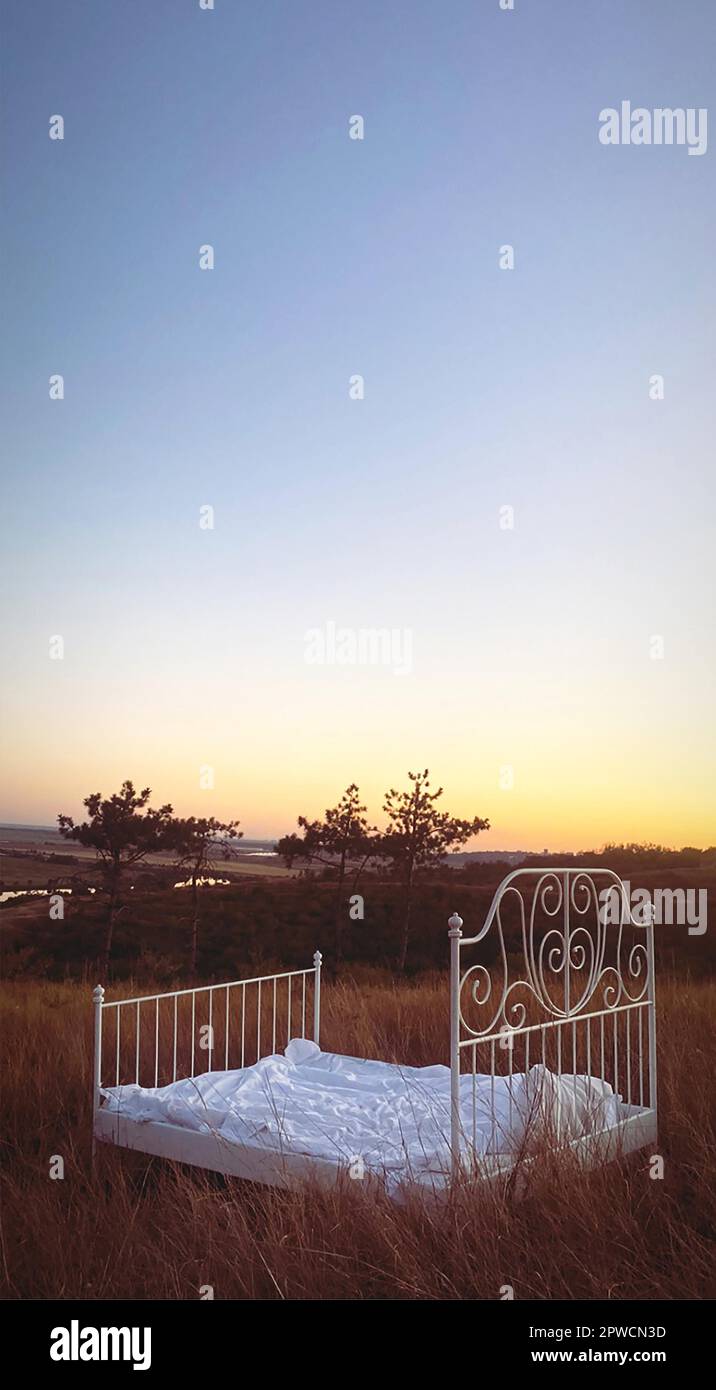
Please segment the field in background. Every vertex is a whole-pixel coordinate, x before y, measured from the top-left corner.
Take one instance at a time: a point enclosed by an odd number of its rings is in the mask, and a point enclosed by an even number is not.
[[[297,878],[282,880],[250,880],[202,889],[197,979],[219,981],[309,965],[316,948],[322,951],[329,976],[336,966],[335,939],[336,888],[331,881]],[[3,978],[97,979],[106,918],[106,898],[84,894],[65,898],[63,920],[52,920],[46,896],[10,902],[0,906],[1,963]],[[127,893],[115,930],[109,981],[131,979],[143,989],[148,980],[158,980],[164,988],[186,986],[190,954],[191,903],[185,890],[140,887]],[[421,880],[413,908],[408,970],[412,974],[430,969],[448,969],[447,918],[458,909],[469,932],[481,928],[503,870],[482,866],[468,878],[446,871]],[[360,887],[364,910],[363,920],[350,919],[346,889],[342,930],[343,957],[348,963],[391,970],[399,954],[401,921],[401,891],[394,881],[367,877]],[[713,931],[690,935],[686,924],[655,927],[657,968],[697,979],[713,973]],[[631,877],[633,886],[706,889],[713,922],[716,911],[716,874],[711,871],[667,871],[653,869]],[[483,964],[491,965],[494,938],[481,946]]]
[[[241,859],[216,863],[211,872],[216,881],[200,890],[200,921],[196,979],[210,981],[309,965],[315,949],[321,949],[329,974],[337,961],[335,869],[318,867],[311,873],[285,869],[265,841],[241,841]],[[4,978],[98,979],[108,904],[94,852],[63,840],[53,828],[24,829],[0,826],[0,967]],[[190,954],[192,909],[189,892],[175,886],[183,872],[160,855],[128,871],[120,889],[122,906],[115,926],[110,975],[102,983],[131,978],[139,985],[156,978],[164,987],[186,985]],[[462,853],[416,878],[407,966],[410,974],[447,966],[447,918],[455,909],[463,916],[468,933],[480,930],[496,887],[515,864],[496,858],[483,862]],[[356,885],[348,872],[341,901],[341,945],[343,960],[390,970],[400,956],[403,890],[384,867],[368,866]],[[664,851],[654,847],[611,847],[595,855],[564,858],[574,869],[584,860],[609,868],[630,882],[632,888],[663,889],[707,900],[713,922],[716,911],[716,849]],[[656,928],[656,966],[694,979],[713,973],[713,934],[700,927],[696,933],[668,921]],[[44,889],[46,894],[3,901],[3,890]],[[355,890],[362,896],[362,916],[357,917],[348,909]],[[63,894],[63,918],[55,916],[49,894]],[[534,858],[528,863],[554,869],[555,860]],[[490,966],[490,942],[485,944],[483,963]]]
[[[0,825],[0,890],[19,890],[71,884],[81,881],[92,884],[100,881],[96,856],[94,850],[63,839],[54,827],[23,828]],[[229,860],[217,860],[214,872],[222,877],[291,878],[295,871],[287,869],[271,851],[273,842],[242,840],[237,842],[237,855]],[[133,874],[128,876],[128,884],[151,885],[153,880],[172,880],[178,877],[172,857],[169,853],[154,855],[135,867]]]
[[[672,979],[658,979],[660,1136],[657,1150],[665,1159],[664,1181],[651,1178],[647,1152],[585,1175],[561,1161],[533,1177],[520,1201],[507,1183],[487,1190],[464,1186],[441,1208],[417,1202],[400,1209],[349,1179],[335,1191],[274,1192],[103,1147],[94,1178],[89,1167],[91,1012],[87,990],[75,984],[20,982],[3,987],[4,1097],[2,1256],[5,1298],[197,1298],[208,1283],[218,1298],[259,1299],[444,1300],[499,1299],[502,1286],[510,1284],[517,1299],[706,1299],[714,1296],[712,1278],[716,1207],[712,1073],[716,1027],[716,985]],[[443,972],[399,983],[362,967],[359,985],[348,977],[323,989],[323,1044],[327,1049],[421,1065],[446,1060],[447,978]],[[52,1155],[65,1160],[64,1180],[49,1178]]]

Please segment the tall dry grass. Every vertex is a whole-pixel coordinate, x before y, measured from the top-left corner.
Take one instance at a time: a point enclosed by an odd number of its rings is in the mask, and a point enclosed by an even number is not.
[[[702,1299],[711,1297],[712,1244],[715,1222],[713,1089],[716,985],[659,980],[659,1145],[666,1164],[664,1181],[651,1178],[647,1152],[586,1174],[562,1158],[532,1169],[519,1200],[509,1183],[480,1188],[465,1182],[439,1206],[417,1199],[400,1208],[356,1181],[329,1190],[272,1191],[102,1146],[94,1175],[89,1162],[91,1019],[88,992],[70,984],[15,984],[3,992],[3,1141],[2,1268],[6,1298],[199,1298],[201,1286],[211,1285],[218,1299],[497,1299],[507,1283],[520,1299]],[[366,971],[359,980],[330,985],[324,989],[322,1046],[330,1050],[421,1065],[447,1058],[446,980],[436,975],[406,986]],[[65,1179],[49,1178],[51,1156],[64,1158]]]

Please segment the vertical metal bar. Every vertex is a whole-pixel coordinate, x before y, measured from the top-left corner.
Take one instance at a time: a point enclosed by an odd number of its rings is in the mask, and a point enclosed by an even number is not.
[[[227,983],[226,990],[225,1019],[225,1070],[228,1070],[229,1056],[229,986]]]
[[[600,1017],[601,1052],[601,1059],[600,1076],[602,1080],[606,1080],[605,1069],[605,1019],[603,1011]]]
[[[563,925],[564,976],[564,1013],[567,1017],[570,1012],[570,1000],[571,996],[570,983],[570,909],[569,886],[569,871],[567,870],[564,875]]]
[[[473,1161],[475,1156],[476,1138],[476,1083],[477,1043],[472,1045],[472,1131]]]
[[[275,1054],[276,1050],[276,1019],[277,997],[277,981],[274,976],[273,983],[272,1018],[272,1054]]]
[[[154,1083],[155,1089],[158,1085],[158,1073],[159,1051],[159,996],[155,1001],[155,1076]]]
[[[174,996],[174,1015],[173,1038],[173,1081],[176,1081],[177,1065],[177,1043],[178,1021],[177,1007],[178,1003],[178,997],[176,993]]]
[[[507,1038],[508,1044],[508,1137],[511,1137],[513,1130],[513,1044],[514,1040],[512,1032],[508,1032]]]
[[[306,975],[302,973],[302,1011],[301,1016],[302,1020],[301,1029],[301,1037],[305,1039],[305,1027],[306,1005]]]
[[[287,983],[287,1010],[288,1014],[287,1023],[287,1036],[286,1040],[287,1044],[291,1039],[291,987],[292,977],[289,973]]]
[[[657,1111],[657,1062],[656,1039],[654,938],[654,921],[655,909],[651,903],[650,920],[646,929],[648,996],[649,996],[648,1015],[649,1075],[649,1104],[651,1109]]]
[[[209,1038],[208,1061],[208,1071],[212,1071],[213,1039],[213,988],[209,988]]]
[[[493,1156],[497,1152],[496,1145],[495,1095],[495,1041],[491,1038],[490,1047],[490,1101],[491,1129],[490,1146]]]
[[[245,1015],[246,1011],[245,1007],[246,989],[246,984],[242,982],[241,1022],[241,1067],[243,1070],[245,1063]]]
[[[625,1025],[626,1023],[626,1059],[627,1081],[627,1104],[631,1105],[632,1088],[631,1081],[631,1040],[630,1036],[631,1028],[631,1009],[626,1011]]]
[[[104,988],[98,984],[94,990],[92,995],[94,1007],[94,1062],[92,1126],[91,1159],[94,1164],[96,1148],[96,1121],[100,1106],[101,1071],[102,1063],[102,1014],[104,995]],[[119,1017],[119,1008],[116,1013]]]
[[[196,1014],[195,1009],[196,991],[192,990],[191,994],[192,1004],[191,1026],[192,1030],[191,1037],[191,1077],[193,1078],[195,1074],[195,1028]]]
[[[316,950],[313,957],[314,967],[314,1018],[313,1039],[316,1044],[320,1046],[321,991],[321,973],[322,955],[320,951]]]
[[[450,947],[450,1058],[451,1082],[451,1164],[453,1177],[457,1177],[460,1167],[460,968],[460,943],[462,932],[463,920],[455,912],[448,920]]]
[[[136,1008],[136,1084],[139,1084],[140,1054],[140,1001],[138,998]]]
[[[641,1005],[638,1010],[639,1032],[639,1104],[643,1109],[644,1103],[644,1078],[643,1071],[644,1067],[643,1048],[643,1008]]]
[[[118,1087],[120,1083],[120,1024],[121,1006],[116,1006],[116,1016],[117,1020],[116,1031],[116,1079],[115,1083]]]
[[[257,993],[257,1062],[260,1057],[260,1045],[261,1023],[261,981],[259,979]]]
[[[614,1070],[614,1088],[615,1094],[618,1094],[618,1040],[617,1015],[615,1011],[613,1015],[613,1048]]]

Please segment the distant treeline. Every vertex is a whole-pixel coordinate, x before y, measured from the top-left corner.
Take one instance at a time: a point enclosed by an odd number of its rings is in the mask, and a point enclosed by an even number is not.
[[[562,852],[544,855],[534,854],[526,855],[521,862],[525,865],[548,866],[558,863],[566,865],[583,866],[593,864],[617,870],[630,867],[657,868],[677,867],[684,868],[716,868],[716,846],[700,849],[695,847],[671,848],[650,842],[636,843],[624,843],[610,842],[598,850],[589,850],[576,853]]]

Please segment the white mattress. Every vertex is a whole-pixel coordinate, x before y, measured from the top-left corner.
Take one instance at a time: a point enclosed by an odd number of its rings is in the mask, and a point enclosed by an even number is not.
[[[443,1065],[416,1068],[322,1052],[312,1041],[298,1039],[290,1041],[283,1055],[271,1055],[241,1070],[209,1072],[156,1089],[130,1085],[102,1089],[104,1110],[138,1122],[165,1123],[191,1130],[216,1133],[229,1142],[324,1159],[381,1177],[391,1189],[405,1180],[450,1170],[450,1070]],[[474,1153],[479,1157],[510,1155],[555,1131],[563,1141],[612,1127],[625,1115],[623,1104],[607,1083],[594,1077],[557,1075],[537,1065],[527,1073],[504,1077],[476,1077]],[[473,1148],[473,1079],[470,1073],[461,1077],[461,1112],[466,1148]]]

